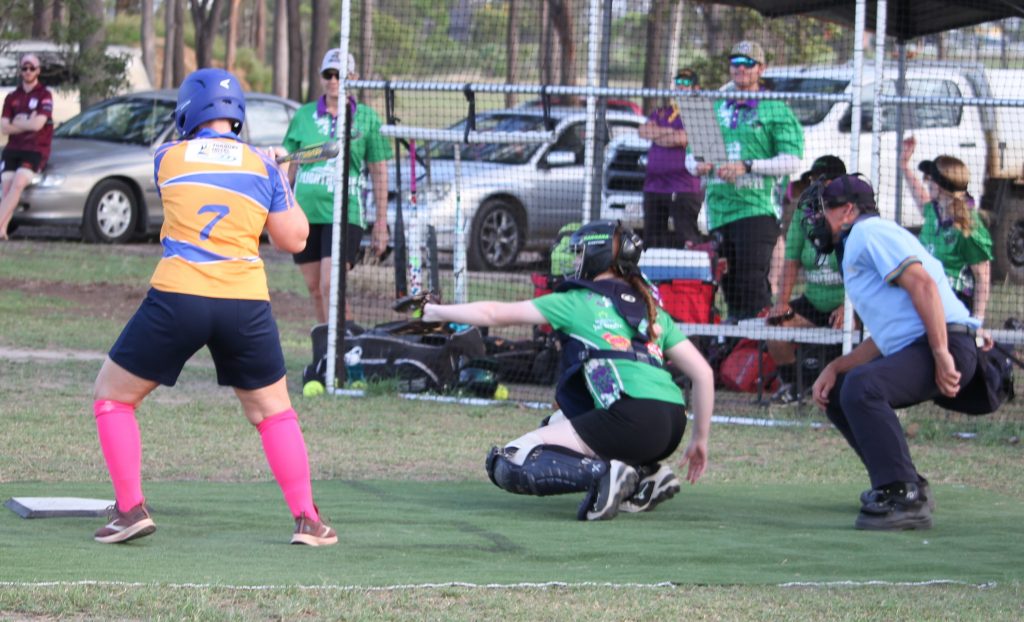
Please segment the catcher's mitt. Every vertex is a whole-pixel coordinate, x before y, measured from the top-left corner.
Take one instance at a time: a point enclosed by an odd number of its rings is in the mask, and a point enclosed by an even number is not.
[[[402,313],[413,312],[418,315],[421,314],[426,303],[440,304],[440,297],[434,292],[424,292],[417,294],[404,296],[396,300],[392,304],[392,310]]]

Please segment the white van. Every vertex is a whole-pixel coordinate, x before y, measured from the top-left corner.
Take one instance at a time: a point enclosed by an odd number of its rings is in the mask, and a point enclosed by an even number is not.
[[[7,41],[0,46],[0,101],[16,88],[20,81],[19,64],[21,57],[27,53],[33,53],[40,59],[41,67],[40,80],[54,95],[54,123],[58,124],[78,114],[81,108],[79,91],[71,83],[72,75],[65,62],[66,47],[50,41],[32,40]],[[144,69],[140,49],[124,46],[110,46],[106,49],[109,56],[127,56],[126,71],[127,84],[123,92],[132,92],[152,89],[152,85]],[[7,136],[0,133],[0,146],[6,144]]]

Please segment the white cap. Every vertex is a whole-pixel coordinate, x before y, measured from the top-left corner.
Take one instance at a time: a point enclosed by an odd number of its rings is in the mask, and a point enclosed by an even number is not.
[[[341,73],[342,69],[341,61],[342,55],[340,48],[332,48],[326,52],[323,58],[320,69],[321,73],[329,69],[334,69]],[[348,57],[348,69],[345,75],[356,73],[356,63],[353,55],[349,52]]]

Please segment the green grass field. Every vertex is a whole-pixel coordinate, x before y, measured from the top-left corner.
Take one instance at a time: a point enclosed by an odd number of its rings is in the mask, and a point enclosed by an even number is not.
[[[863,468],[834,430],[717,425],[712,431],[709,473],[653,512],[592,524],[574,521],[577,496],[538,498],[507,494],[488,482],[482,466],[486,450],[535,426],[543,412],[509,406],[484,408],[401,400],[385,394],[367,398],[301,398],[297,381],[308,350],[302,321],[281,321],[292,392],[309,445],[316,500],[340,533],[340,545],[323,549],[287,546],[292,523],[263,458],[258,436],[244,420],[231,391],[216,386],[208,356],[202,355],[187,367],[177,387],[158,389],[138,411],[144,450],[144,487],[159,528],[155,535],[124,546],[101,546],[90,539],[102,518],[24,519],[0,509],[0,619],[398,620],[565,619],[624,620],[1018,620],[1024,617],[1024,473],[1019,424],[952,423],[908,415],[914,461],[932,481],[938,504],[934,529],[925,532],[865,533],[852,529],[859,493],[867,484]],[[112,496],[91,415],[91,387],[100,359],[144,290],[155,246],[102,247],[17,241],[0,247],[0,366],[1,414],[6,432],[0,436],[0,501],[15,496]],[[301,302],[301,282],[290,263],[269,264],[272,295]],[[89,304],[83,292],[93,287],[108,304]],[[953,436],[962,430],[978,433],[971,441]]]

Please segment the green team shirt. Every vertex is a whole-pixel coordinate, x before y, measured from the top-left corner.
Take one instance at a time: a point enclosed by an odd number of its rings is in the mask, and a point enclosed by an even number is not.
[[[349,187],[349,223],[362,227],[366,224],[360,199],[364,184],[361,172],[364,164],[384,161],[393,158],[392,148],[380,133],[381,120],[373,109],[363,104],[358,104],[353,119],[353,137],[350,150]],[[333,222],[334,199],[334,173],[338,158],[301,165],[296,177],[295,197],[311,224],[329,224]],[[289,152],[316,145],[341,136],[344,132],[339,118],[332,116],[325,110],[322,99],[308,103],[299,108],[292,119],[284,139],[283,146]]]
[[[804,295],[814,308],[822,312],[830,312],[844,303],[845,292],[835,253],[830,253],[819,261],[818,253],[807,237],[808,229],[798,215],[795,215],[787,234],[785,250],[785,260],[797,260],[803,268],[806,282]]]
[[[531,301],[551,326],[594,349],[631,351],[631,339],[635,332],[620,315],[609,298],[587,289],[575,289],[569,291],[545,295]],[[633,398],[653,399],[676,404],[685,404],[681,391],[667,371],[642,362],[625,360],[591,359],[584,364],[586,382],[597,407],[606,408],[626,394]],[[659,309],[657,321],[663,330],[657,342],[647,342],[648,354],[664,362],[664,351],[687,339],[664,310]]]
[[[804,145],[803,129],[785,102],[774,100],[757,100],[757,106],[733,105],[726,101],[716,101],[715,116],[724,141],[728,160],[735,161],[770,159],[782,153],[802,157]],[[778,217],[772,192],[779,181],[776,177],[751,174],[743,175],[737,179],[735,184],[725,182],[712,173],[707,177],[706,198],[709,214],[709,228],[715,229],[740,219],[765,215]]]
[[[963,272],[965,267],[993,260],[992,241],[989,232],[983,223],[977,210],[972,210],[973,220],[970,237],[965,236],[962,231],[952,226],[939,227],[938,216],[934,204],[930,202],[924,206],[924,222],[918,239],[932,255],[942,263],[946,275],[954,291],[964,291]]]

